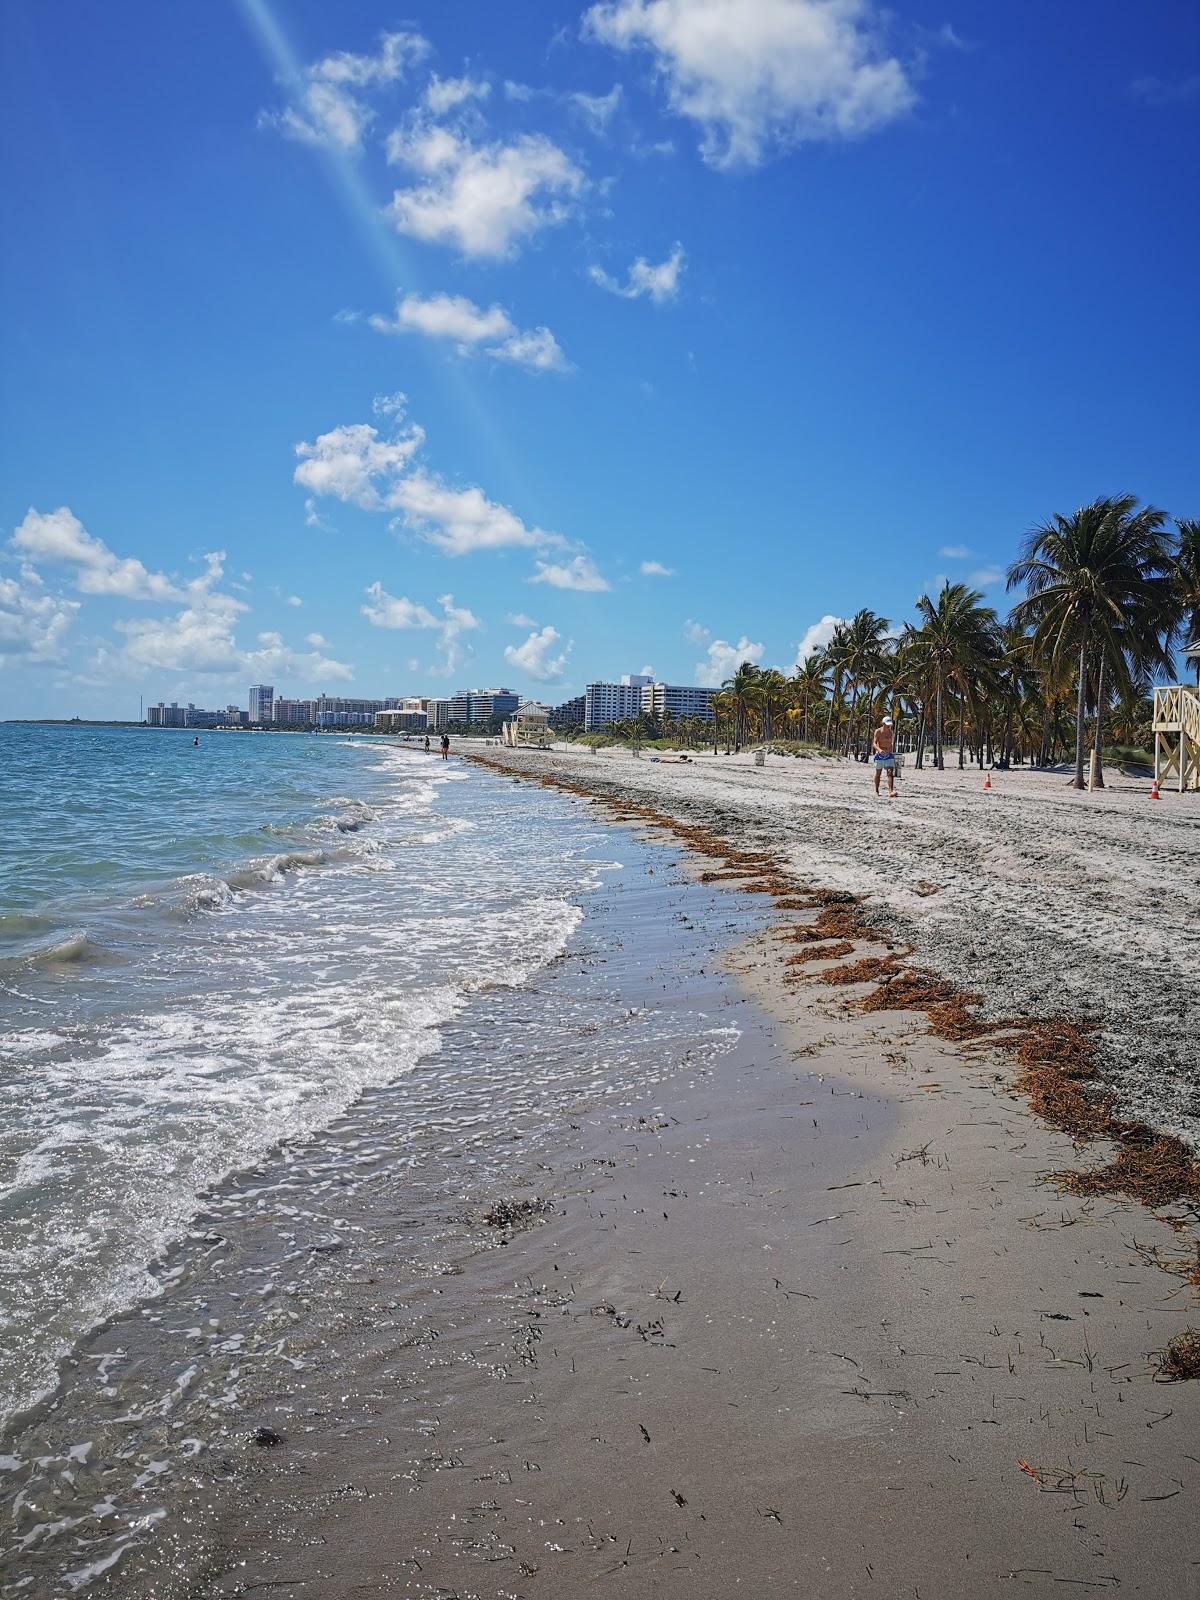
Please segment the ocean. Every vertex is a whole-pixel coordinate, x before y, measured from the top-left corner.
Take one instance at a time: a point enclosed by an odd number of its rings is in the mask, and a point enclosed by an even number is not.
[[[393,1295],[437,1275],[471,1240],[478,1207],[506,1191],[517,1155],[535,1173],[537,1146],[580,1105],[632,1097],[675,1070],[699,1071],[738,1040],[737,1023],[697,1004],[681,975],[710,957],[717,892],[691,887],[687,913],[667,898],[666,851],[601,823],[583,801],[377,738],[192,732],[8,725],[0,728],[0,1484],[17,1566],[0,1565],[0,1594],[27,1592],[28,1574],[48,1589],[133,1592],[132,1558],[169,1547],[178,1574],[191,1571],[187,1508],[272,1396],[316,1381],[338,1351],[335,1384],[354,1382],[338,1280],[378,1237]]]

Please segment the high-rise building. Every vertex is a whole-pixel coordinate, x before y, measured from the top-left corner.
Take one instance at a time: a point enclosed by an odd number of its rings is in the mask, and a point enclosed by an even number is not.
[[[493,718],[510,716],[520,705],[520,696],[503,687],[497,688],[456,691],[450,701],[447,721],[468,724],[489,723]]]
[[[572,698],[551,709],[549,716],[550,726],[555,729],[562,729],[572,727],[582,727],[585,721],[586,699],[583,694]]]
[[[274,691],[273,686],[261,684],[250,685],[248,719],[251,724],[268,724],[272,722]]]
[[[597,682],[586,686],[584,698],[585,702],[584,726],[586,730],[600,729],[615,721],[639,716],[643,708],[643,690],[654,682],[647,674],[625,674],[618,683]]]
[[[706,721],[714,720],[713,701],[717,692],[714,688],[670,685],[662,682],[649,682],[642,689],[642,713],[661,719],[668,717],[675,719],[687,717],[698,717]]]

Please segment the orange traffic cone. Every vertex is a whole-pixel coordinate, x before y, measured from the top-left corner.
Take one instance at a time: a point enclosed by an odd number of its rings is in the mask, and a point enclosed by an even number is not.
[[[1159,788],[1159,780],[1156,778],[1152,780],[1149,798],[1157,802],[1161,798]]]
[[[991,773],[989,771],[985,776],[983,788],[986,792],[992,789]]]

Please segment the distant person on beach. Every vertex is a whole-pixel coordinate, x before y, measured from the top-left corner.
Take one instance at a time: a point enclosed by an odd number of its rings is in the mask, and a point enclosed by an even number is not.
[[[443,734],[441,740],[441,752],[443,760],[447,760],[449,755],[450,741],[448,734]]]
[[[873,735],[872,752],[874,771],[874,786],[876,795],[880,794],[880,781],[883,770],[887,770],[889,799],[895,795],[895,765],[893,721],[891,717],[885,716]]]
[[[430,753],[431,743],[429,736],[427,734],[424,740],[424,749],[425,753]]]

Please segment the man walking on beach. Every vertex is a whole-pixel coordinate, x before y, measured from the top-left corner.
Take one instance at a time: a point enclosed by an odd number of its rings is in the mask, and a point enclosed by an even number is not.
[[[450,741],[448,734],[443,734],[441,740],[441,754],[443,760],[447,760],[449,755]]]
[[[880,781],[882,772],[886,769],[888,777],[888,798],[895,798],[895,762],[893,722],[891,716],[885,716],[873,736],[872,751],[874,770],[874,784],[876,796],[880,794]]]

